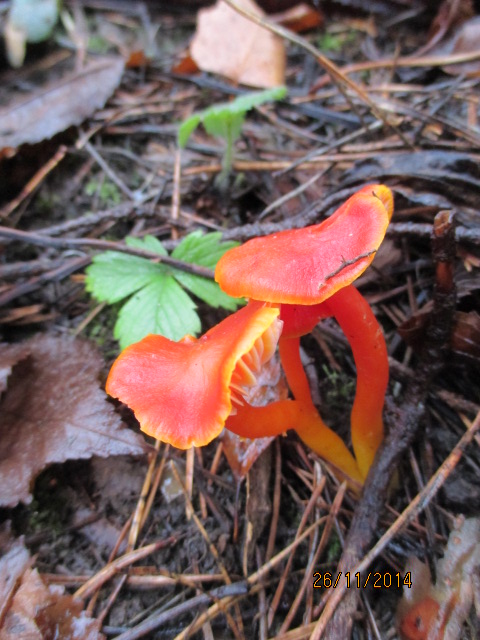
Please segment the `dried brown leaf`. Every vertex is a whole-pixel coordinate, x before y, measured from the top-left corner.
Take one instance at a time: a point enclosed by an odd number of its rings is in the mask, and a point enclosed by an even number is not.
[[[31,569],[32,559],[22,540],[12,538],[8,525],[0,529],[0,640],[44,640],[50,638],[59,638],[73,640],[100,640],[105,637],[100,633],[100,623],[88,616],[83,610],[83,603],[69,595],[64,595],[64,588],[60,586],[45,586],[36,569]]]
[[[189,52],[185,52],[178,61],[172,68],[172,72],[177,74],[184,75],[191,75],[196,74],[200,71],[198,66],[192,58]]]
[[[255,87],[269,88],[285,84],[285,48],[281,39],[241,15],[220,0],[213,7],[200,10],[198,14],[197,29],[191,44],[191,56],[200,69],[225,76],[235,82]],[[263,16],[263,11],[251,0],[241,0],[241,5],[251,12]]]
[[[0,358],[0,397],[7,388],[8,378],[12,371],[13,366],[29,356],[29,348],[24,344],[19,344],[17,345],[1,345]]]
[[[140,455],[146,452],[147,446],[142,437],[122,426],[122,422],[106,399],[106,395],[99,387],[97,379],[104,362],[92,344],[84,341],[46,336],[39,336],[24,344],[29,350],[30,356],[15,364],[8,380],[8,386],[0,405],[1,420],[0,427],[0,506],[11,506],[31,500],[30,486],[38,473],[48,465],[72,459],[89,458],[94,455],[105,457],[116,455]],[[9,349],[4,346],[0,350],[0,364],[2,360],[2,353]]]
[[[31,562],[29,553],[22,541],[18,539],[16,540],[11,537],[9,527],[5,523],[0,530],[0,637],[1,635],[1,626],[12,600],[16,587],[25,571],[30,566]]]
[[[480,519],[476,518],[466,519],[460,518],[457,528],[451,532],[444,556],[437,564],[437,579],[434,585],[430,583],[430,570],[416,558],[408,560],[406,570],[410,575],[412,587],[404,589],[403,596],[398,608],[397,617],[402,640],[457,640],[461,637],[463,624],[469,614],[474,598],[475,585],[473,576],[478,572],[480,565]]]
[[[244,478],[254,463],[270,444],[274,439],[273,437],[259,438],[255,439],[243,438],[225,429],[222,436],[223,450],[232,471],[238,481]]]
[[[287,28],[288,28],[296,33],[300,33],[306,31],[316,28],[322,25],[324,21],[324,17],[322,13],[315,8],[303,2],[302,2],[279,13],[276,13],[270,16],[270,20]]]
[[[452,339],[452,349],[457,353],[468,356],[480,361],[480,315],[474,311],[469,312],[456,312],[455,317],[455,324]]]
[[[92,63],[78,72],[68,74],[59,81],[40,87],[30,95],[5,107],[0,110],[0,151],[7,149],[14,149],[25,143],[32,144],[51,137],[73,125],[78,125],[104,105],[121,81],[125,62],[120,58],[109,58]]]
[[[27,569],[23,575],[21,583],[13,598],[0,633],[0,640],[43,640],[47,638],[62,638],[72,640],[100,640],[105,637],[100,631],[100,623],[83,611],[83,603],[69,595],[63,595],[63,587],[53,586],[46,587],[36,569]]]
[[[456,311],[455,316],[454,325],[451,338],[450,347],[456,354],[469,357],[476,360],[480,360],[480,315],[474,311],[466,312]],[[420,350],[425,340],[430,321],[431,304],[428,304],[405,321],[397,328],[398,332],[408,345],[416,350]]]
[[[451,54],[469,54],[480,50],[480,16],[477,16],[465,22],[460,26],[451,41],[449,48]],[[467,76],[476,76],[480,74],[480,62],[476,60],[474,61],[461,63],[444,67],[444,71],[451,74],[458,75],[463,74]]]
[[[438,7],[436,15],[431,24],[427,38],[427,42],[414,54],[417,56],[421,56],[433,50],[443,46],[450,35],[456,29],[466,20],[474,15],[473,0],[444,0]]]

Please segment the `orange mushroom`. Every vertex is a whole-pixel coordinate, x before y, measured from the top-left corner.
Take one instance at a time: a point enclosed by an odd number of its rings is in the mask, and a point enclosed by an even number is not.
[[[323,432],[325,444],[340,471],[352,481],[362,484],[355,460],[341,439],[324,425],[312,405],[313,412],[302,403],[295,400],[283,400],[259,407],[249,405],[244,398],[247,387],[256,385],[256,376],[264,363],[271,358],[275,350],[283,324],[279,318],[279,309],[253,301],[211,329],[198,340],[188,335],[177,343],[161,336],[151,335],[125,349],[114,363],[107,380],[106,391],[126,404],[134,411],[143,431],[160,440],[182,449],[205,445],[218,436],[224,426],[241,436],[252,438],[278,435],[292,428],[299,428],[314,439]]]
[[[226,252],[217,264],[215,276],[222,289],[233,297],[242,297],[274,303],[282,303],[311,306],[322,302],[360,276],[372,261],[383,239],[393,211],[393,198],[390,189],[383,185],[372,185],[363,188],[346,201],[332,216],[320,224],[298,229],[288,230],[262,237],[255,238]]]
[[[383,185],[369,185],[350,197],[330,218],[320,224],[301,229],[289,230],[254,239],[225,253],[217,265],[216,279],[222,289],[232,296],[245,297],[281,305],[281,316],[284,326],[279,346],[282,363],[293,396],[307,406],[313,406],[308,383],[300,361],[299,348],[299,337],[311,331],[321,318],[333,315],[345,331],[353,352],[357,368],[357,386],[352,417],[352,442],[362,476],[366,476],[383,433],[382,413],[388,376],[388,360],[383,334],[367,303],[351,284],[371,263],[383,239],[393,211],[393,198],[390,189]],[[320,436],[312,448],[325,458],[332,460],[323,449]],[[303,439],[302,429],[297,430]]]
[[[366,477],[383,437],[383,409],[389,374],[388,354],[383,332],[368,303],[354,286],[350,285],[340,290],[323,303],[332,316],[337,320],[351,347],[357,371],[357,385],[351,415],[351,434],[353,450],[362,476]]]
[[[119,399],[133,409],[143,431],[156,438],[182,449],[205,445],[218,436],[236,405],[242,405],[244,388],[256,384],[255,372],[274,354],[282,326],[277,308],[251,304],[229,316],[198,339],[187,335],[178,343],[158,335],[151,335],[125,349],[114,363],[107,379],[106,389],[109,394]]]

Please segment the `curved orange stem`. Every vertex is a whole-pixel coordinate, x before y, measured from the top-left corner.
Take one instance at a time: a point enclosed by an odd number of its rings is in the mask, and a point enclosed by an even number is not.
[[[336,293],[324,303],[336,319],[348,340],[351,347],[357,370],[357,380],[356,393],[351,415],[351,434],[353,447],[360,471],[365,479],[383,437],[383,422],[382,415],[389,374],[388,354],[382,330],[368,303],[354,286],[349,285]]]
[[[236,413],[228,417],[225,427],[242,437],[254,438],[278,435],[290,429],[295,429],[302,440],[321,457],[329,462],[355,484],[361,485],[363,481],[357,463],[341,438],[325,425],[312,403],[308,405],[296,400],[283,400],[259,407],[245,404],[236,408]]]
[[[237,406],[234,413],[229,416],[225,424],[225,427],[241,437],[250,438],[270,437],[280,435],[290,429],[294,428],[299,416],[299,411],[298,402],[288,399],[274,402],[264,406],[253,406],[247,403]]]
[[[300,337],[290,337],[288,338],[280,337],[279,343],[279,351],[281,363],[290,389],[295,399],[303,403],[304,405],[313,407],[313,403],[309,383],[302,364],[300,354]]]

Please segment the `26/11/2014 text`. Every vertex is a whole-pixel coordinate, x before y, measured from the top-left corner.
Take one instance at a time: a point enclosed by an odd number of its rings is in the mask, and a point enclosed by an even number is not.
[[[316,572],[312,575],[314,579],[313,588],[338,588],[341,579],[345,580],[346,588],[351,588],[366,589],[369,584],[374,588],[378,589],[382,588],[385,589],[406,587],[410,589],[412,585],[411,572],[406,572],[403,577],[401,573],[379,572],[372,572],[362,575],[358,572],[352,575],[350,572],[334,574],[330,572]]]

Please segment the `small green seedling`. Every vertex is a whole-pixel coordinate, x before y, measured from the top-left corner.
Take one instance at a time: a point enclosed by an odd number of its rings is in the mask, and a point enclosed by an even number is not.
[[[240,96],[231,102],[214,105],[203,111],[194,113],[180,125],[178,133],[178,143],[181,148],[185,147],[190,136],[201,122],[208,134],[225,138],[226,144],[222,164],[222,170],[218,177],[218,185],[221,187],[226,185],[233,163],[233,145],[240,135],[243,123],[249,110],[266,102],[284,98],[287,92],[286,87],[281,86],[275,88],[257,92],[253,92]]]
[[[185,334],[197,335],[201,329],[201,322],[196,310],[196,305],[185,289],[213,307],[221,307],[234,312],[240,302],[223,293],[217,283],[196,275],[181,271],[165,264],[152,262],[148,259],[114,251],[108,251],[95,256],[86,271],[86,288],[97,300],[113,304],[129,298],[120,309],[114,330],[114,336],[119,342],[122,349],[152,333],[163,335],[173,340],[180,340]],[[221,234],[216,232],[203,235],[200,231],[195,231],[184,238],[171,254],[174,258],[213,269],[220,258],[226,251],[239,244],[235,242],[220,242]],[[128,237],[125,244],[134,248],[148,250],[165,256],[168,252],[155,237],[147,235],[142,239]]]

